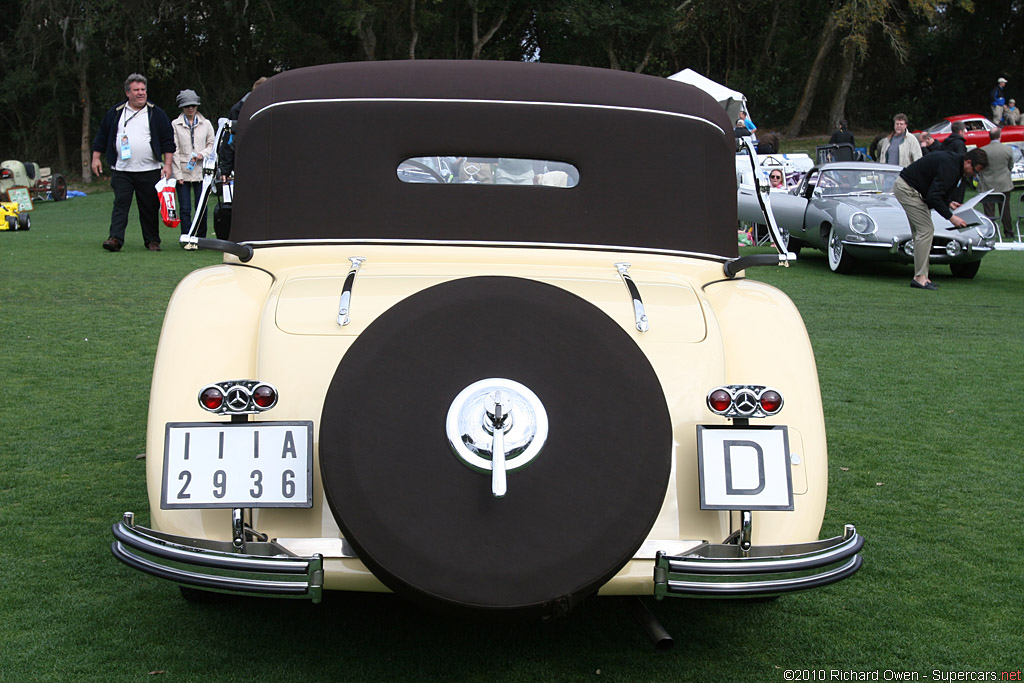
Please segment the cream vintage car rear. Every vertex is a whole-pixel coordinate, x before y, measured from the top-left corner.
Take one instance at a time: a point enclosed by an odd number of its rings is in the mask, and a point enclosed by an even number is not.
[[[862,540],[852,526],[819,541],[827,494],[826,437],[813,353],[798,311],[781,291],[741,276],[749,265],[785,262],[785,255],[738,256],[733,130],[718,104],[690,85],[622,72],[543,64],[414,61],[321,66],[276,75],[248,98],[239,123],[232,242],[187,238],[188,245],[228,251],[222,264],[197,270],[181,281],[168,306],[154,369],[147,438],[148,527],[129,512],[114,527],[114,556],[132,567],[186,587],[319,600],[323,590],[394,591],[434,606],[493,616],[544,617],[563,614],[589,595],[762,597],[832,583],[858,571]],[[221,353],[191,353],[205,339],[217,339]],[[785,364],[769,351],[787,348]]]

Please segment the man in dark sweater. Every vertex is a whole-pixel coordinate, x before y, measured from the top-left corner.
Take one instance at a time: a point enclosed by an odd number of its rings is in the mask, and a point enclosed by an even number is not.
[[[962,121],[958,121],[951,124],[951,133],[943,142],[940,150],[962,155],[966,153],[967,149],[965,140],[963,135],[966,130],[966,126]]]
[[[894,186],[894,193],[907,215],[913,236],[915,272],[911,287],[933,290],[939,287],[928,279],[929,256],[931,251],[934,229],[930,211],[934,209],[956,227],[965,227],[967,222],[952,213],[962,202],[965,190],[964,178],[971,178],[988,165],[987,155],[983,149],[974,149],[962,155],[946,152],[935,152],[925,156],[903,169]]]

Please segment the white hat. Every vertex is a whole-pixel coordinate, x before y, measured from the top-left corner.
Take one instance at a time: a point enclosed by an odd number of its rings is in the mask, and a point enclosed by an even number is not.
[[[1008,82],[1006,78],[1002,77],[1000,77],[997,82],[1000,83],[1006,83]]]

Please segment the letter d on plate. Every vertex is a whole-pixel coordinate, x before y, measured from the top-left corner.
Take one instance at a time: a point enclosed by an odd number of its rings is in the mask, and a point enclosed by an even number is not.
[[[713,426],[697,425],[698,464],[700,479],[701,509],[740,510],[794,510],[793,492],[787,426],[750,427]]]

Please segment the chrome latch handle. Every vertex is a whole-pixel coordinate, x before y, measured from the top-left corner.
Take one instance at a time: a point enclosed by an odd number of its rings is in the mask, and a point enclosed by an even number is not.
[[[498,390],[488,396],[488,406],[486,410],[486,420],[485,429],[492,430],[491,462],[492,486],[492,496],[501,498],[507,493],[506,460],[506,452],[504,442],[504,435],[512,426],[511,408],[512,404],[502,396],[502,392]]]
[[[349,316],[352,292],[354,285],[354,281],[362,263],[367,259],[364,257],[348,257],[351,263],[351,267],[345,280],[339,304],[338,323],[341,327],[350,324],[350,316]]]
[[[648,331],[649,327],[649,322],[642,299],[637,286],[634,281],[628,273],[631,264],[626,262],[621,262],[614,264],[617,271],[627,288],[633,304],[636,329],[642,333]]]

